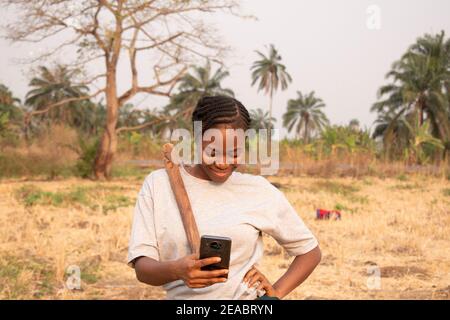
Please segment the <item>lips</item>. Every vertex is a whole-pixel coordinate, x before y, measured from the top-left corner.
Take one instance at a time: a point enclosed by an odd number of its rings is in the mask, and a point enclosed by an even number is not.
[[[229,174],[229,172],[227,171],[217,172],[219,171],[211,170],[217,175],[223,176]]]
[[[225,170],[215,169],[210,168],[210,169],[215,175],[220,176],[222,177],[227,175],[231,173],[230,172],[229,170]]]

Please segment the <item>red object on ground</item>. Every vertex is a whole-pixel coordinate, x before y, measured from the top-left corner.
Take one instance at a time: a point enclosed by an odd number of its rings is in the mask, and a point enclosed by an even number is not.
[[[316,214],[316,219],[323,220],[332,218],[335,220],[340,220],[341,218],[341,214],[339,211],[335,210],[329,210],[321,209],[317,209]]]

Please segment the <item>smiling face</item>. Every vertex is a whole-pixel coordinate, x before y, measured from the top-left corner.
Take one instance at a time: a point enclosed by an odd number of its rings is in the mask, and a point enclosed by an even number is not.
[[[204,134],[202,144],[202,164],[199,165],[201,169],[211,181],[221,183],[225,182],[240,165],[245,154],[245,135],[243,129],[239,130],[235,126],[222,124],[215,127]]]

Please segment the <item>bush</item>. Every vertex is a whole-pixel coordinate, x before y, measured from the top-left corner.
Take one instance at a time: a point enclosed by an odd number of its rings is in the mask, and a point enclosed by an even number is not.
[[[47,205],[60,206],[64,199],[63,195],[60,193],[46,192],[37,187],[33,185],[26,185],[17,190],[16,194],[16,198],[20,201],[27,207],[33,206],[39,204],[43,205]]]
[[[62,161],[54,162],[46,156],[32,153],[26,153],[24,154],[13,151],[10,151],[0,154],[0,178],[7,178],[29,176],[43,176],[51,179],[57,176],[67,177],[73,174],[73,169],[70,164],[68,164]]]
[[[19,128],[11,122],[10,112],[2,112],[2,107],[0,104],[0,150],[2,150],[6,147],[17,147],[19,143]]]
[[[75,165],[75,175],[79,176],[83,178],[87,178],[92,176],[94,172],[94,163],[97,151],[100,141],[101,140],[97,137],[90,141],[86,141],[80,137],[79,140],[79,158]]]

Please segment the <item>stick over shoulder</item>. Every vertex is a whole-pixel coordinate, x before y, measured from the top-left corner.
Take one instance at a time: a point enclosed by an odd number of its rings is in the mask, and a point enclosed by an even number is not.
[[[199,233],[188,195],[183,181],[181,175],[179,165],[173,162],[171,154],[173,149],[173,144],[168,143],[163,146],[165,168],[169,178],[170,184],[176,200],[181,216],[186,234],[192,253],[199,254],[200,242],[200,238]]]

